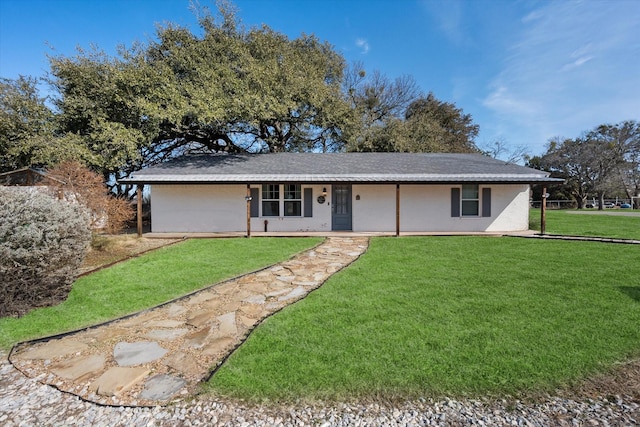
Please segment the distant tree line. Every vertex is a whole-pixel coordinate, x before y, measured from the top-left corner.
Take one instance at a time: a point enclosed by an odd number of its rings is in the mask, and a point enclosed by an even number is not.
[[[391,80],[378,72],[367,73],[361,63],[347,65],[344,58],[329,44],[309,34],[292,39],[265,26],[246,30],[238,20],[232,5],[222,2],[215,16],[205,9],[196,10],[199,26],[197,33],[179,25],[168,24],[158,27],[154,40],[120,48],[116,56],[110,56],[100,50],[79,50],[74,57],[56,56],[50,58],[50,72],[47,80],[55,94],[48,99],[38,94],[38,78],[0,79],[0,173],[27,166],[52,167],[64,161],[78,161],[100,174],[116,193],[127,194],[130,189],[117,186],[114,181],[142,168],[186,153],[314,151],[481,152],[475,142],[479,129],[470,116],[453,104],[439,100],[431,93],[424,95],[410,75]]]
[[[610,198],[617,197],[628,199],[640,195],[640,123],[631,120],[615,124],[603,124],[573,139],[555,138],[548,142],[546,154],[530,158],[527,162],[529,166],[548,171],[555,177],[565,178],[565,184],[554,189],[553,199],[574,199],[579,209],[585,207],[589,198],[597,199],[599,209],[603,209],[605,196]]]

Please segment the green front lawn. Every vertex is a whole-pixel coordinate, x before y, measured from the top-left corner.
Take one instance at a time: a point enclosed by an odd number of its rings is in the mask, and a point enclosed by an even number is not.
[[[636,211],[615,209],[602,211],[568,209],[570,210],[546,210],[546,233],[577,236],[592,236],[640,240],[640,212]],[[530,228],[540,231],[540,209],[531,209],[530,214]]]
[[[616,362],[640,355],[640,262],[640,247],[589,242],[545,241],[528,239],[476,237],[374,238],[367,253],[303,300],[262,323],[211,379],[207,388],[219,394],[256,400],[347,399],[360,397],[475,396],[534,391],[548,391],[602,370]]]
[[[510,394],[529,391],[548,391],[609,368],[613,363],[640,356],[640,273],[640,246],[508,238],[472,237],[407,237],[372,239],[370,249],[360,259],[303,300],[267,319],[213,376],[207,387],[219,394],[256,400],[351,399],[360,397],[475,396]],[[320,239],[255,238],[251,239],[193,240],[170,246],[77,280],[68,300],[58,306],[36,310],[20,319],[0,318],[0,350],[22,340],[80,328],[155,305],[225,279],[279,261],[318,243]],[[640,238],[637,218],[571,214],[565,211],[549,211],[547,232]]]
[[[87,326],[151,307],[202,288],[208,285],[282,261],[299,252],[318,244],[322,240],[318,238],[264,238],[240,239],[193,239],[154,251],[145,255],[78,279],[66,301],[56,306],[34,310],[21,318],[0,318],[0,349],[5,349],[19,341],[58,333]]]

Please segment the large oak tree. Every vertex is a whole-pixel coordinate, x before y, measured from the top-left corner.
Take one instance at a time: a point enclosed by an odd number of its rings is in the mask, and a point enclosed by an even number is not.
[[[3,81],[0,124],[0,149],[4,157],[3,170],[32,165],[51,166],[65,160],[79,160],[100,174],[116,193],[129,193],[131,189],[117,186],[116,180],[144,167],[187,153],[307,151],[331,151],[478,152],[474,142],[478,129],[469,116],[453,104],[437,100],[431,93],[424,98],[413,77],[403,76],[393,80],[376,71],[368,75],[360,63],[347,70],[344,58],[327,43],[305,33],[294,40],[265,26],[247,29],[242,26],[229,3],[222,3],[216,16],[204,9],[196,11],[199,24],[197,31],[173,24],[161,25],[152,40],[120,48],[114,57],[96,48],[88,51],[79,49],[74,56],[55,56],[50,58],[51,71],[49,81],[57,94],[49,105],[38,96],[35,80]]]
[[[55,104],[62,116],[61,131],[80,136],[93,155],[90,160],[94,169],[100,170],[106,179],[123,177],[138,169],[184,153],[231,151],[267,152],[341,149],[341,131],[352,117],[351,109],[341,91],[344,60],[330,45],[304,33],[293,41],[265,26],[248,30],[241,27],[229,6],[220,9],[220,23],[210,13],[203,13],[199,19],[201,35],[186,28],[169,24],[158,28],[156,38],[148,43],[121,50],[116,57],[110,57],[100,51],[80,52],[74,57],[51,57],[52,82],[61,95]]]
[[[349,97],[357,120],[355,125],[348,131],[347,146],[348,151],[437,152],[480,153],[475,141],[479,131],[479,126],[473,123],[472,117],[451,103],[438,100],[433,93],[423,96],[412,76],[403,76],[393,80],[375,71],[371,77],[367,77],[360,64],[356,64],[347,74],[345,92]]]

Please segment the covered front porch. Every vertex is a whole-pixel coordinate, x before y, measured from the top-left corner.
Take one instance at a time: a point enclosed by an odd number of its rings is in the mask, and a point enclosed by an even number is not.
[[[274,232],[252,231],[250,235],[245,232],[195,232],[185,233],[175,232],[171,233],[155,232],[150,232],[142,233],[140,237],[155,239],[176,239],[199,238],[227,238],[250,237],[347,237],[381,237],[414,236],[491,236],[495,237],[504,236],[528,236],[540,233],[531,229],[526,231],[508,232],[401,232],[397,234],[394,232],[364,232],[342,231],[325,231],[321,232],[309,231],[291,231]]]

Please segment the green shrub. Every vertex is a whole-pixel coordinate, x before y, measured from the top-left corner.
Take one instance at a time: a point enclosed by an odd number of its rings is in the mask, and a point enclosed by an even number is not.
[[[20,188],[0,187],[0,316],[20,316],[34,308],[58,304],[66,299],[77,273],[78,268],[84,259],[91,240],[89,225],[90,220],[86,210],[78,205],[58,200],[42,191]]]

